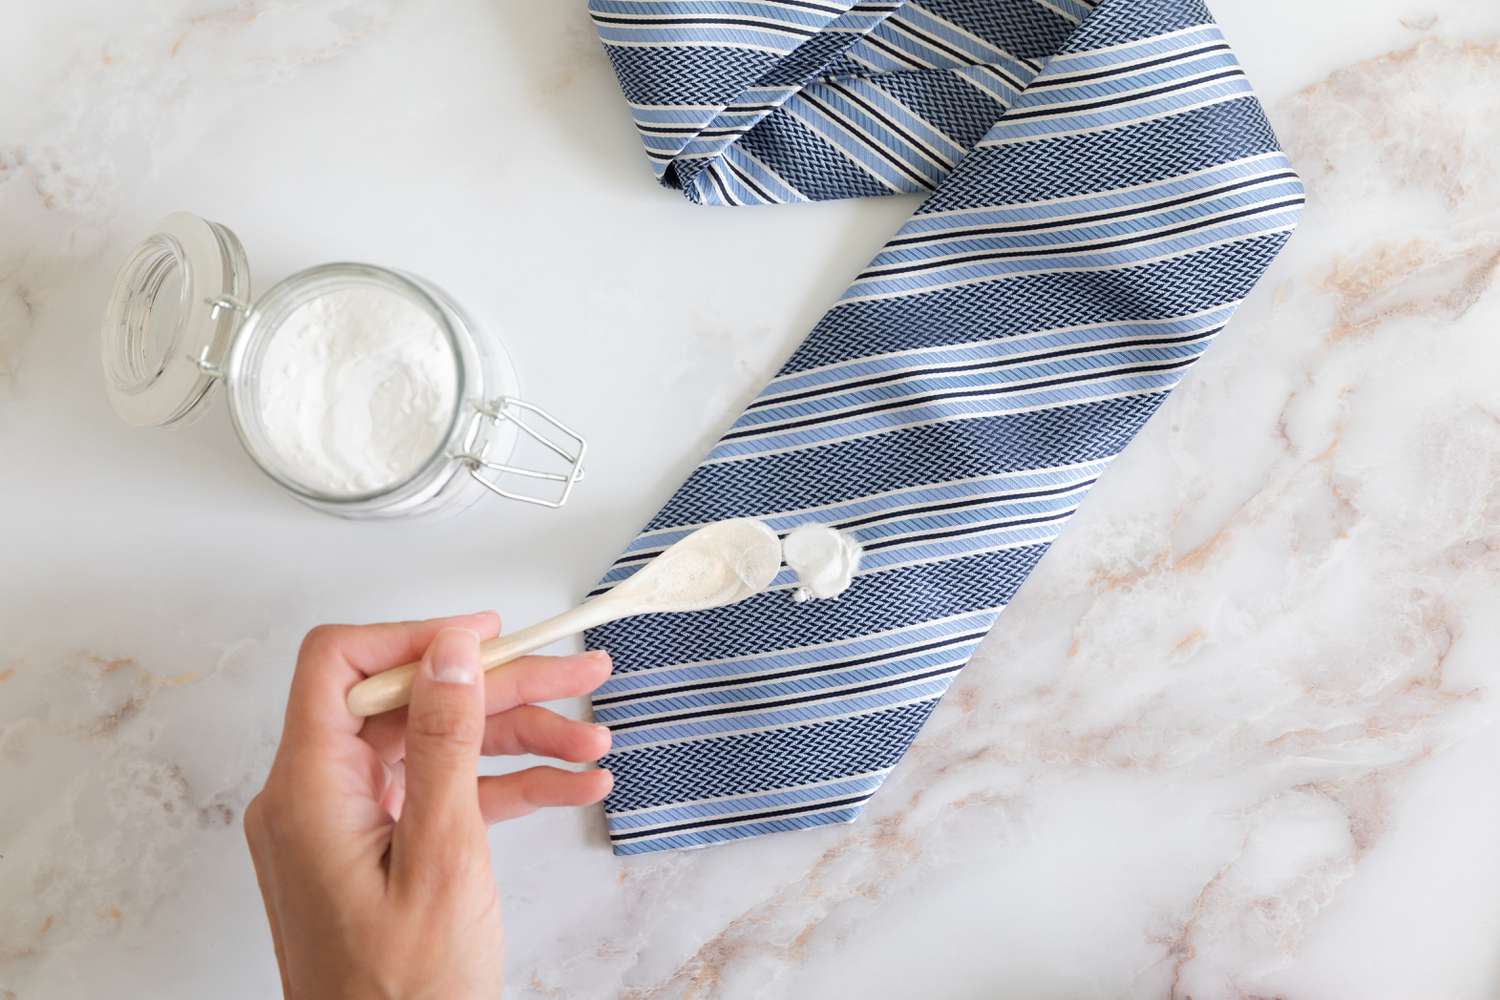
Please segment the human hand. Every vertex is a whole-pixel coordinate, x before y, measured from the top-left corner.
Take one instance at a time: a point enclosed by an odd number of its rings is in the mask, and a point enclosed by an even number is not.
[[[609,747],[608,729],[565,718],[531,703],[592,692],[612,669],[607,653],[522,658],[484,674],[478,667],[479,641],[499,634],[499,616],[486,613],[424,622],[317,627],[303,641],[293,679],[280,746],[264,788],[244,811],[245,833],[268,915],[284,993],[289,998],[394,997],[495,998],[501,992],[504,939],[485,826],[545,806],[586,805],[601,801],[613,783],[608,771],[536,767],[503,776],[476,776],[479,755],[535,754],[577,762],[596,761]],[[349,712],[344,699],[351,687],[366,676],[421,657],[409,707],[362,720]]]

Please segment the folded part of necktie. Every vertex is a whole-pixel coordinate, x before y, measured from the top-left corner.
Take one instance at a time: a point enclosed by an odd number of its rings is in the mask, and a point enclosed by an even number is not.
[[[933,191],[604,578],[607,589],[697,525],[736,516],[759,516],[781,532],[808,521],[838,526],[858,539],[866,552],[852,587],[838,599],[796,604],[788,571],[770,592],[729,608],[684,615],[636,617],[591,631],[588,644],[612,652],[617,672],[593,699],[596,719],[612,728],[615,790],[605,804],[611,842],[621,855],[693,846],[853,820],[909,746],[929,713],[1088,491],[1226,323],[1294,229],[1304,194],[1238,64],[1204,5],[1194,0],[591,0],[593,15],[661,181],[701,203],[738,205]]]

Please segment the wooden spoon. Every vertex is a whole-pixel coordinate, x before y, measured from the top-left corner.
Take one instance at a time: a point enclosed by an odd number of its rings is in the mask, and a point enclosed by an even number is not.
[[[745,518],[712,523],[681,539],[611,590],[553,618],[481,644],[481,667],[487,671],[563,638],[617,619],[642,614],[696,611],[730,605],[766,590],[781,567],[781,545],[775,532],[759,520]],[[373,675],[355,685],[348,694],[348,707],[355,716],[366,717],[408,704],[417,664],[412,663]]]

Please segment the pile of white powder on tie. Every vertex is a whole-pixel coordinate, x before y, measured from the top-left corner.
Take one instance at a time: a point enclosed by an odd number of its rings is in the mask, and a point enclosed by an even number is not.
[[[458,381],[453,349],[435,319],[417,304],[379,286],[355,286],[326,293],[296,308],[272,335],[262,359],[257,410],[266,437],[279,458],[282,474],[308,489],[338,497],[375,493],[401,483],[420,469],[444,440],[452,418]]]
[[[800,585],[792,596],[799,602],[835,598],[849,588],[862,558],[862,546],[853,536],[828,526],[814,523],[804,523],[792,529],[783,541],[783,554],[786,564],[797,574]]]

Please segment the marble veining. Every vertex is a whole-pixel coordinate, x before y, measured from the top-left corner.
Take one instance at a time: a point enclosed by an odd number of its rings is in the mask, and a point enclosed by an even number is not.
[[[277,988],[270,944],[237,822],[271,758],[295,642],[310,625],[496,606],[516,623],[557,612],[578,595],[912,206],[900,200],[735,213],[695,209],[654,188],[580,3],[176,0],[140,6],[72,0],[7,11],[0,64],[0,599],[0,1000],[114,995],[264,997]],[[857,825],[624,862],[609,855],[597,813],[547,814],[499,829],[491,838],[510,923],[510,994],[519,997],[801,997],[1491,998],[1500,995],[1500,713],[1496,707],[1500,579],[1500,8],[1451,0],[1306,3],[1223,0],[1216,6],[1310,191],[1303,227],[1236,321],[1097,488]],[[574,508],[561,515],[489,505],[452,520],[395,526],[339,524],[287,501],[239,454],[222,407],[168,432],[138,432],[113,421],[98,378],[96,324],[116,259],[156,216],[181,207],[232,225],[248,245],[258,288],[302,266],[349,257],[410,268],[443,284],[508,342],[530,394],[588,433],[596,457]]]

